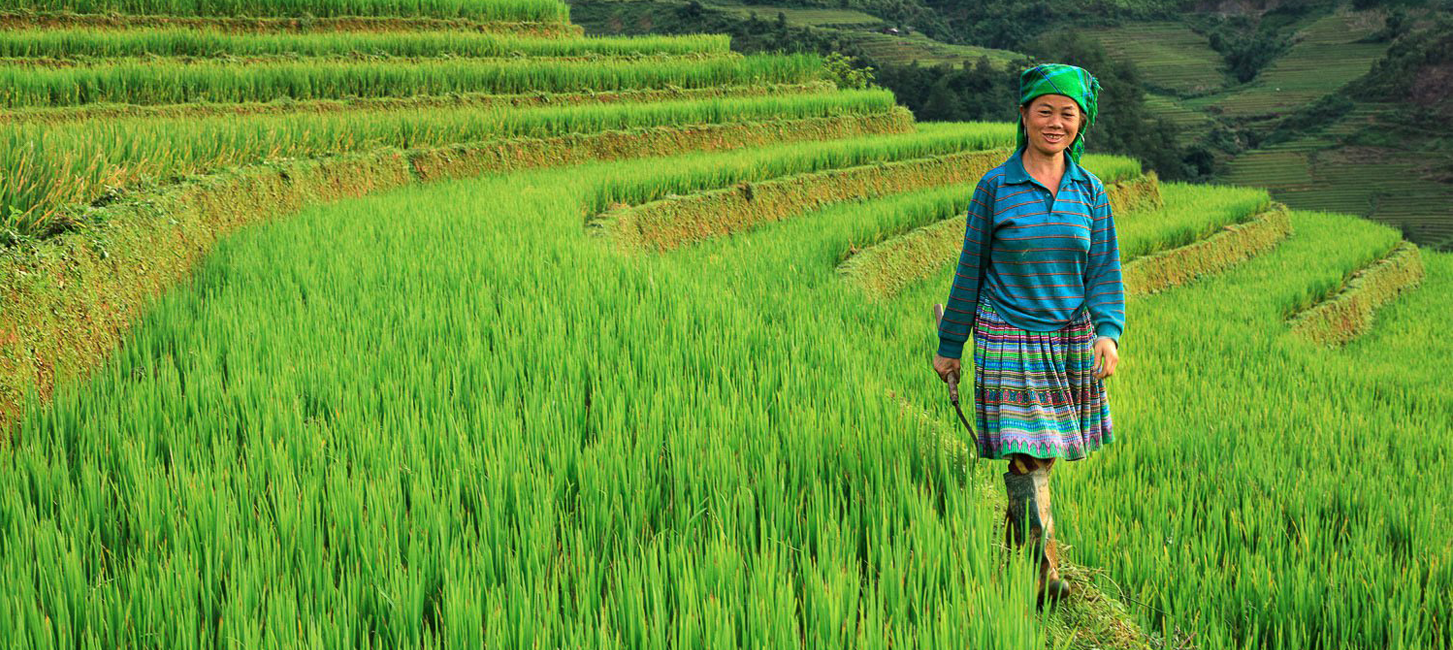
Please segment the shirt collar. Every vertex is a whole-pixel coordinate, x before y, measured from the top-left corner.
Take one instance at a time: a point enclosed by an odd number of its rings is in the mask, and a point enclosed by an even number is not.
[[[1006,165],[1004,181],[1006,184],[1027,183],[1033,182],[1022,162],[1022,154],[1024,150],[1022,148],[1015,151],[1011,156]],[[1064,173],[1065,177],[1062,181],[1062,186],[1066,181],[1079,182],[1088,180],[1082,167],[1071,159],[1066,150],[1065,157],[1066,167]]]

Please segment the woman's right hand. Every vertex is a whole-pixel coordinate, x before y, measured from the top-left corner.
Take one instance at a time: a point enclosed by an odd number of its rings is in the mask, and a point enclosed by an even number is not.
[[[933,367],[943,381],[948,382],[949,374],[958,374],[961,367],[961,359],[945,357],[935,354],[933,361]]]

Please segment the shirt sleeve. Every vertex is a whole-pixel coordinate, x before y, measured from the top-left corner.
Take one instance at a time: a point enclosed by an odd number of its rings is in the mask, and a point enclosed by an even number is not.
[[[971,329],[985,270],[988,266],[992,233],[992,209],[995,191],[991,181],[986,178],[980,181],[971,199],[967,212],[964,243],[939,329],[938,355],[949,358],[960,358]]]
[[[1100,185],[1095,204],[1092,209],[1093,224],[1091,235],[1091,246],[1086,267],[1085,283],[1086,287],[1086,301],[1096,335],[1110,337],[1118,344],[1125,325],[1125,301],[1118,244],[1113,213],[1104,190]]]

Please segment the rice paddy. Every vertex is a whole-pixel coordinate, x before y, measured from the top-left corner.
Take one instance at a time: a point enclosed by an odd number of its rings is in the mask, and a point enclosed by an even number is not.
[[[272,159],[344,153],[387,147],[406,149],[503,138],[540,137],[679,124],[724,123],[771,119],[883,113],[893,107],[892,95],[884,91],[856,91],[828,94],[742,99],[721,99],[598,106],[571,106],[516,110],[492,107],[445,109],[420,113],[402,110],[373,113],[361,121],[356,114],[225,116],[206,118],[138,118],[75,123],[63,125],[23,124],[0,127],[0,139],[6,142],[0,169],[12,170],[0,180],[0,202],[17,228],[37,228],[68,206],[95,200],[109,189]]]
[[[175,16],[263,17],[412,16],[448,18],[466,18],[484,21],[568,21],[568,5],[558,0],[12,0],[7,8],[13,11]]]
[[[738,58],[589,61],[507,60],[483,61],[432,61],[409,65],[384,62],[320,61],[237,64],[230,63],[156,64],[145,62],[122,62],[80,67],[38,68],[27,66],[0,66],[0,106],[75,106],[95,103],[162,104],[257,101],[284,98],[303,100],[348,97],[400,97],[470,92],[490,93],[608,91],[625,89],[678,87],[691,88],[746,82],[785,83],[808,81],[822,77],[821,59],[811,55],[760,55]]]
[[[1094,36],[1112,56],[1133,61],[1149,86],[1180,96],[1191,96],[1211,93],[1226,86],[1226,76],[1220,66],[1220,56],[1209,45],[1207,39],[1180,23],[1138,23],[1133,25],[1095,30]]]
[[[0,33],[0,57],[18,59],[86,60],[92,58],[145,57],[222,57],[267,56],[309,57],[352,55],[403,57],[485,57],[530,56],[553,57],[599,55],[603,56],[728,53],[730,39],[721,35],[675,36],[624,38],[600,37],[572,39],[540,39],[501,34],[452,31],[386,32],[343,32],[319,34],[277,33],[247,35],[226,32],[213,28],[196,29],[152,27],[121,31],[90,28],[66,29],[24,29]]]
[[[1298,32],[1295,44],[1247,86],[1230,90],[1226,93],[1201,97],[1188,101],[1189,105],[1239,119],[1265,118],[1296,109],[1334,91],[1368,71],[1373,63],[1387,49],[1387,44],[1362,42],[1379,27],[1375,17],[1365,12],[1342,11],[1319,19]]]
[[[1424,249],[1422,285],[1377,286],[1398,294],[1336,353],[1295,333],[1290,317],[1356,289],[1357,272],[1408,249],[1394,229],[1345,215],[1284,211],[1290,233],[1199,276],[1130,299],[1121,369],[1109,383],[1118,440],[1091,459],[1057,469],[1057,529],[1075,569],[1077,598],[1045,613],[1035,611],[1033,566],[999,548],[998,467],[970,461],[928,357],[935,342],[927,311],[948,289],[969,184],[927,182],[939,169],[1005,153],[1012,124],[911,124],[888,92],[816,87],[796,93],[554,106],[398,106],[245,116],[213,111],[268,99],[291,81],[323,101],[349,102],[353,86],[306,72],[371,36],[181,34],[168,28],[53,41],[47,57],[68,59],[67,41],[103,59],[155,54],[156,60],[8,70],[14,79],[128,72],[107,100],[160,114],[0,122],[0,202],[7,216],[0,255],[0,639],[0,647],[976,647],[1427,648],[1453,645],[1453,549],[1439,524],[1449,516],[1453,391],[1438,378],[1453,361],[1442,318],[1453,311],[1453,255]],[[509,86],[461,82],[481,73],[457,61],[376,61],[381,80],[436,70],[412,92],[605,93],[630,80],[695,78],[698,90],[822,80],[815,57],[734,57],[711,61],[561,63],[584,39],[513,40],[519,61],[468,65],[519,75]],[[1264,190],[1170,184],[1116,218],[1127,261],[1199,244],[1277,208]],[[662,249],[625,251],[591,232],[600,214],[664,202],[697,206],[691,217],[727,222],[753,210],[768,213]],[[24,9],[286,16],[303,5],[214,0],[27,1]],[[244,92],[248,66],[181,62],[150,47],[166,42],[242,51],[320,44],[293,67],[262,65],[267,92]],[[547,3],[330,1],[339,12],[515,19]],[[893,290],[869,295],[841,267],[903,246],[933,229],[944,236],[901,266],[883,265]],[[22,84],[8,88],[12,114],[101,101]],[[1130,159],[1094,155],[1086,164],[1107,183],[1155,183]],[[720,39],[641,40],[669,55],[722,47]],[[714,128],[769,132],[800,123],[796,136],[729,140]],[[1123,634],[1107,641],[1081,622],[1110,610]],[[0,31],[7,44],[45,42],[42,33]],[[521,164],[511,158],[531,146],[555,157]],[[605,56],[640,50],[630,39],[612,39]],[[181,92],[180,73],[217,92]],[[382,43],[442,43],[399,33]],[[208,184],[253,173],[255,185]],[[694,78],[667,71],[718,65]],[[871,193],[848,181],[882,179]],[[278,211],[273,220],[228,211]],[[149,286],[106,283],[135,275]]]

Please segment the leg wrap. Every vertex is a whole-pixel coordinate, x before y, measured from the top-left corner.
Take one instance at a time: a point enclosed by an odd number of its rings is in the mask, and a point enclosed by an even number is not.
[[[1003,475],[1007,497],[1005,538],[1007,547],[1020,548],[1025,544],[1031,512],[1037,521],[1037,510],[1032,505],[1034,498],[1034,483],[1031,474],[1017,474],[1011,471]]]
[[[1043,466],[1031,472],[1027,477],[1031,480],[1033,488],[1033,497],[1026,505],[1028,524],[1028,537],[1033,546],[1033,550],[1039,561],[1039,586],[1041,607],[1046,596],[1052,600],[1057,600],[1068,593],[1068,584],[1061,580],[1058,570],[1058,555],[1054,532],[1054,522],[1051,504],[1049,485],[1049,466]]]

